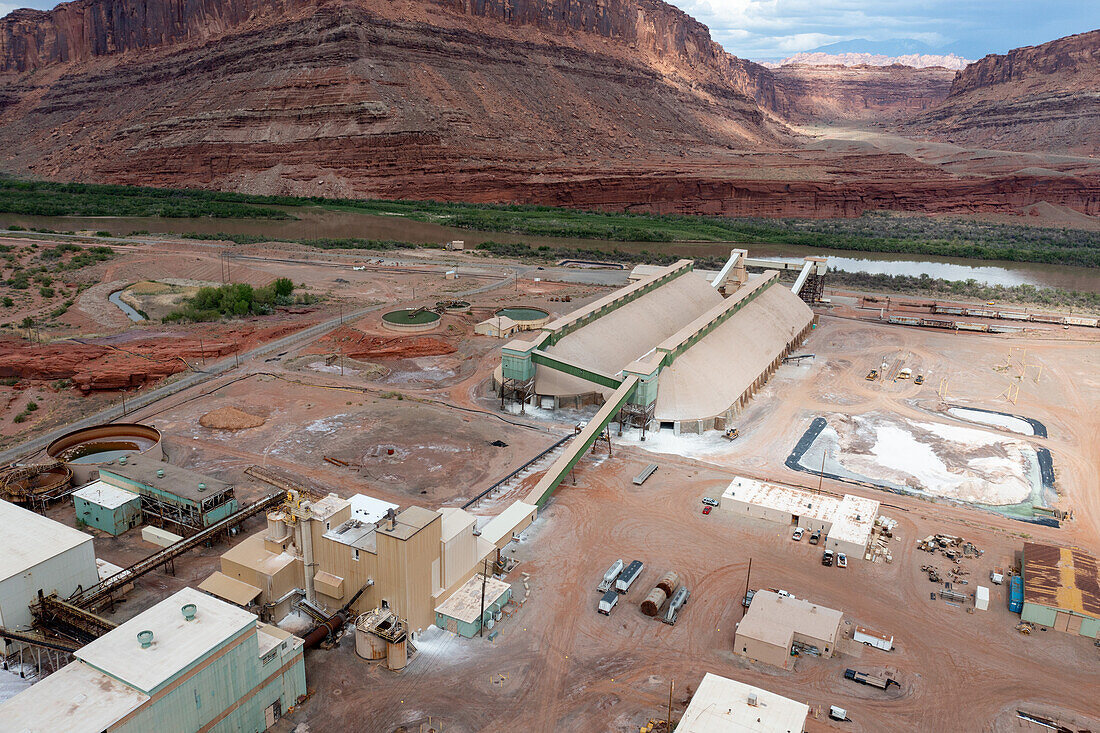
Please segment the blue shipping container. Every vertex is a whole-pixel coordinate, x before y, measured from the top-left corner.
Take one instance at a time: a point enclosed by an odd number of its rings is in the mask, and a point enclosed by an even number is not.
[[[1011,581],[1010,586],[1009,607],[1010,611],[1017,613],[1022,612],[1024,596],[1024,590],[1023,581],[1021,576],[1014,576]]]

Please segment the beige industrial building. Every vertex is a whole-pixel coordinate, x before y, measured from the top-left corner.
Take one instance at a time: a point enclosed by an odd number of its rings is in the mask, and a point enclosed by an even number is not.
[[[801,527],[810,532],[820,530],[823,537],[821,546],[856,558],[865,557],[872,535],[880,504],[872,499],[847,494],[842,498],[743,477],[735,477],[719,499],[721,509],[743,516],[761,519],[792,527]]]
[[[677,733],[803,733],[809,712],[808,705],[760,688],[707,672],[703,678],[676,728]]]
[[[770,591],[760,590],[753,597],[747,613],[737,627],[734,642],[735,652],[743,657],[785,669],[793,668],[792,648],[795,652],[813,653],[828,658],[834,654],[839,639],[843,613],[800,599]]]
[[[287,501],[267,514],[268,528],[246,539],[222,555],[220,571],[209,578],[201,587],[239,605],[258,607],[263,618],[281,619],[302,599],[323,610],[334,611],[344,605],[360,588],[367,587],[351,610],[357,614],[378,607],[390,609],[415,632],[434,623],[436,607],[480,568],[482,561],[497,549],[493,543],[475,534],[476,518],[463,510],[451,507],[438,511],[412,506],[372,522],[353,516],[353,503],[362,504],[363,496],[347,500],[333,494],[323,497],[305,497],[289,491]]]
[[[810,263],[793,290],[780,282],[777,270],[751,276],[745,271],[743,250],[735,250],[723,271],[711,283],[697,273],[690,259],[660,268],[624,287],[505,345],[497,381],[505,392],[514,391],[520,399],[537,401],[544,408],[573,407],[606,401],[628,373],[645,377],[633,398],[650,426],[692,433],[725,428],[791,352],[814,328],[814,313],[797,293],[812,272],[818,272],[818,262]]]
[[[495,315],[477,324],[474,329],[475,334],[499,338],[507,338],[519,331],[519,326],[514,320],[507,316],[501,315]]]

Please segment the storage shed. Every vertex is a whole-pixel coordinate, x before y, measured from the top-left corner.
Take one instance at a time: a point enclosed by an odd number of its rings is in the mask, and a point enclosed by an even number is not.
[[[73,502],[77,520],[83,523],[112,535],[117,536],[139,525],[142,519],[141,500],[139,494],[108,484],[101,480],[97,480],[73,492]]]
[[[436,619],[435,624],[441,628],[468,638],[475,636],[479,631],[483,620],[488,624],[511,598],[511,588],[509,584],[495,578],[487,578],[479,572],[460,587],[446,600],[436,608]],[[483,578],[485,579],[484,588],[484,616],[480,612],[482,607],[483,591]]]

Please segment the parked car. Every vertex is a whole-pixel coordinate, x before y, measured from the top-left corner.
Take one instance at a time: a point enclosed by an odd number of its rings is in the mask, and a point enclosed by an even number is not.
[[[837,567],[842,568],[847,568],[847,559],[845,553],[838,553],[836,560]]]
[[[834,554],[832,550],[825,550],[823,553],[822,559],[821,561],[823,566],[832,566],[833,564]]]
[[[703,515],[708,515],[712,512],[712,507],[708,505],[709,506],[704,506],[702,512]]]
[[[747,591],[747,592],[742,601],[743,607],[747,608],[749,607],[754,596],[756,591],[751,589]]]
[[[705,497],[702,499],[702,503],[710,507],[719,507],[719,501],[713,498],[709,497]]]
[[[792,539],[795,541],[800,541],[804,534],[804,529],[800,527],[795,529],[792,535]]]
[[[819,544],[821,533],[822,530],[818,529],[813,531],[810,537],[809,542],[810,544],[815,545]]]

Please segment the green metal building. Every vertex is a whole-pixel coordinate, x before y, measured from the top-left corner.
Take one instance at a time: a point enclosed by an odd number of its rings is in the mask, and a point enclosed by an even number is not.
[[[509,584],[498,579],[476,574],[436,608],[436,626],[468,638],[478,635],[483,622],[487,629],[492,627],[501,616],[501,611],[511,598],[511,588]],[[479,613],[483,607],[485,612]]]
[[[302,639],[257,621],[255,615],[193,589],[186,588],[75,652],[75,661],[0,705],[0,728],[31,733],[62,731],[69,733],[191,733],[195,731],[249,733],[268,730],[288,710],[305,699],[306,689]]]
[[[142,523],[141,498],[138,494],[97,480],[73,492],[72,496],[77,520],[86,525],[117,536]]]
[[[185,535],[196,532],[235,513],[239,509],[232,485],[180,467],[143,455],[133,455],[120,458],[100,468],[100,481],[139,494],[142,499],[142,510],[146,522],[171,529]]]

